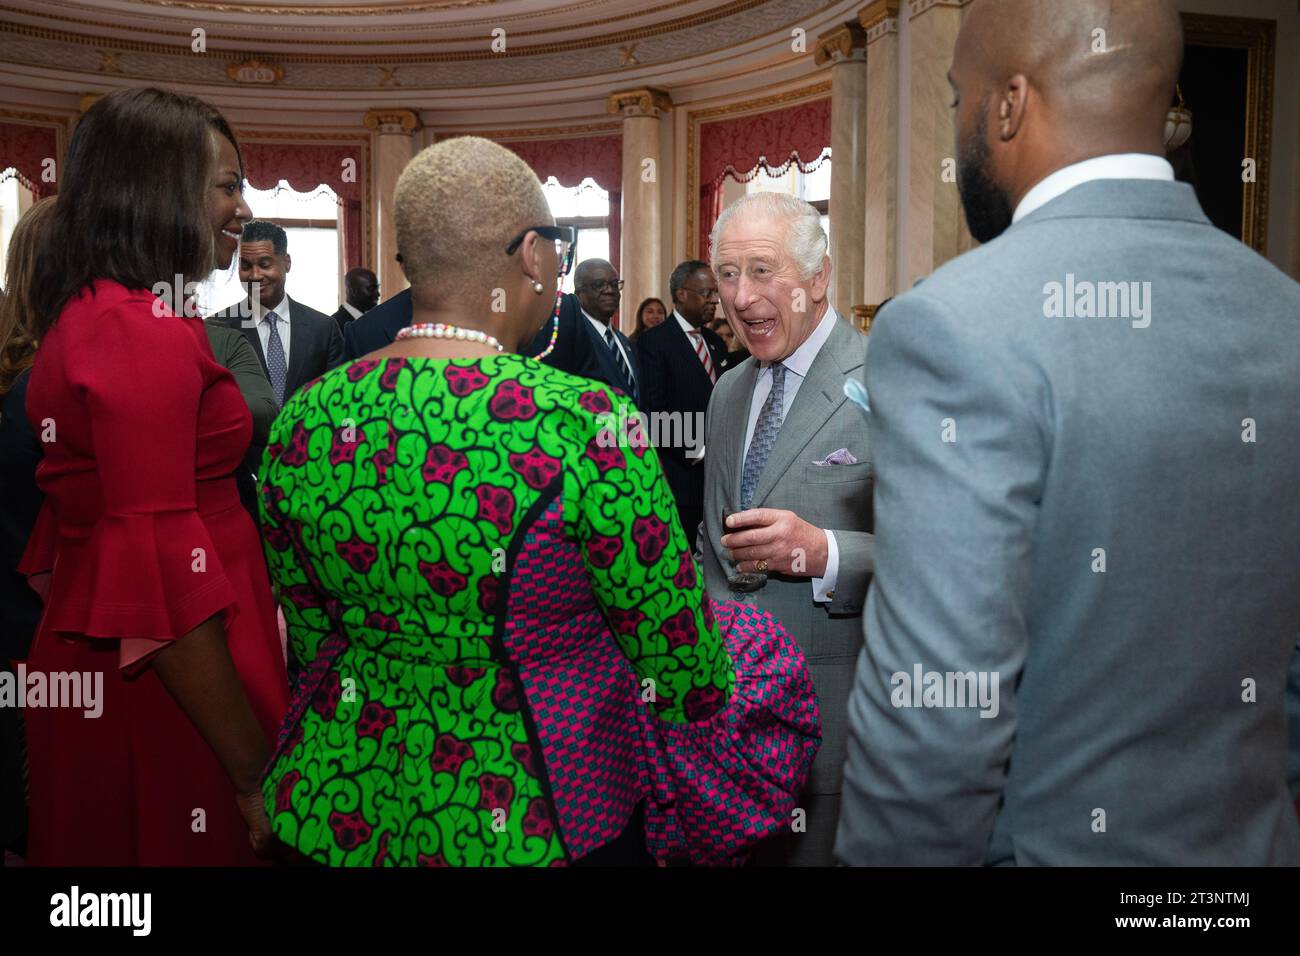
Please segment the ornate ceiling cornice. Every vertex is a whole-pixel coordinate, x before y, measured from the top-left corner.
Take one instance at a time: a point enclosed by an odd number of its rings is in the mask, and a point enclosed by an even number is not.
[[[256,54],[283,64],[305,63],[376,65],[485,61],[525,57],[611,47],[668,35],[685,33],[709,24],[719,23],[769,5],[772,0],[730,0],[725,3],[702,12],[661,22],[588,37],[530,45],[508,44],[503,51],[495,52],[486,41],[472,49],[435,52],[345,55],[308,53],[289,51],[270,53],[258,50],[252,38],[233,36],[227,40],[210,35],[206,55],[246,56]],[[5,21],[0,23],[0,32],[89,47],[188,57],[193,56],[190,33],[178,30],[170,34],[177,42],[168,44],[36,26],[29,24]],[[425,40],[421,38],[404,41],[428,46],[450,43],[465,43],[465,39]],[[359,44],[355,33],[345,44],[354,47]],[[789,22],[796,24],[806,17],[806,13]],[[217,39],[228,45],[214,45]],[[614,18],[617,23],[627,18]]]
[[[210,40],[225,42],[234,47],[247,45],[252,37],[237,30],[257,30],[277,43],[311,46],[357,46],[356,23],[335,24],[300,21],[290,24],[223,21],[204,26]],[[463,43],[466,39],[440,35],[452,30],[482,28],[485,18],[470,20],[440,21],[430,24],[414,24],[407,22],[367,22],[367,46],[425,45],[433,46]],[[85,17],[54,12],[56,7],[85,12],[84,6],[64,0],[48,4],[42,11],[42,20],[72,25],[69,32],[78,32],[75,28],[109,26],[162,37],[177,38],[186,21],[158,16],[151,11],[126,15],[141,17],[140,21],[106,23]],[[511,38],[537,37],[575,32],[573,24],[563,23],[531,29],[521,27],[509,30]],[[493,26],[518,23],[536,24],[538,19],[536,12],[512,13],[493,10],[490,21]],[[610,6],[610,0],[584,0],[567,6],[550,10],[547,15],[578,14]],[[668,0],[657,5],[638,9],[637,16],[653,16],[696,2],[692,0]],[[627,13],[599,17],[583,16],[581,23],[584,29],[627,22]],[[0,3],[0,13],[31,14],[30,9]],[[401,34],[401,39],[374,39],[381,34]],[[341,39],[321,39],[317,34],[338,34]],[[355,7],[349,11],[360,14],[375,8]]]

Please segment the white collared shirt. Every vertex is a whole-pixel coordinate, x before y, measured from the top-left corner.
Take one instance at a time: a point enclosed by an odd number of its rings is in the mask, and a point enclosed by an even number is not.
[[[1043,179],[1024,196],[1014,212],[1013,223],[1017,222],[1048,203],[1076,187],[1092,181],[1117,179],[1175,181],[1173,167],[1165,158],[1151,154],[1130,153],[1101,156],[1062,168]]]
[[[342,307],[351,315],[354,320],[360,318],[364,313],[360,310],[356,308],[346,301],[342,303]]]
[[[267,354],[270,332],[270,324],[266,318],[268,311],[274,311],[278,317],[277,330],[283,346],[286,368],[288,369],[290,349],[290,307],[289,300],[286,294],[274,310],[263,310],[257,321],[257,330],[264,358]]]
[[[623,357],[634,386],[636,383],[636,377],[633,364],[619,336],[615,333],[613,337],[614,343]],[[582,313],[588,320],[596,331],[599,338],[604,342],[607,331],[612,331],[612,326],[601,322],[592,316],[580,307]]]
[[[812,363],[831,335],[839,318],[835,308],[828,304],[825,314],[809,336],[791,355],[782,362],[786,370],[783,387],[782,404],[782,422],[786,419],[799,389]],[[770,363],[761,365],[755,382],[748,419],[744,447],[746,456],[762,409],[771,391],[773,383]],[[814,602],[827,602],[831,600],[837,579],[839,558],[837,542],[832,531],[825,530],[828,547],[827,564],[823,578],[812,578]]]

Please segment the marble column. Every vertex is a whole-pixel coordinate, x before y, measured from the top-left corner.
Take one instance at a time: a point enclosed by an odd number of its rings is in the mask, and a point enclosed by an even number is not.
[[[899,127],[899,0],[876,0],[859,12],[859,22],[865,33],[867,68],[866,122],[867,126],[864,255],[864,303],[873,306],[896,294],[898,261]]]
[[[951,108],[952,92],[946,78],[965,8],[971,0],[909,0],[911,63],[909,83],[911,117],[909,151],[910,192],[908,207],[908,247],[905,252],[908,284],[927,275],[971,245],[961,210],[956,174],[955,111]]]
[[[415,133],[423,126],[417,113],[404,108],[373,108],[365,114],[364,125],[374,132],[372,156],[373,169],[370,173],[374,187],[377,247],[374,265],[385,299],[407,287],[405,276],[395,258],[397,251],[393,212],[394,194],[398,178],[414,154]]]
[[[863,250],[867,177],[866,156],[868,133],[866,110],[868,73],[865,48],[866,34],[856,21],[843,24],[818,36],[814,56],[818,67],[830,63],[832,91],[831,112],[832,156],[830,214],[830,252],[832,260],[832,303],[842,316],[849,317],[853,306],[861,304],[864,291],[864,265]]]
[[[672,109],[671,97],[664,91],[648,87],[612,93],[607,100],[607,112],[623,117],[622,146],[623,156],[620,273],[625,283],[622,300],[620,327],[627,331],[637,306],[643,299],[653,296],[663,298],[668,274],[662,259],[663,192],[659,166],[661,161],[660,138],[660,117]]]

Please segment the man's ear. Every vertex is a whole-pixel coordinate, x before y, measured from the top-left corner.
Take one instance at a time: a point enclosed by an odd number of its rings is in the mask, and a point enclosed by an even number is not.
[[[997,128],[1002,141],[1007,142],[1015,138],[1024,123],[1029,92],[1029,80],[1022,74],[1017,74],[1010,79],[998,102]]]
[[[291,257],[287,252],[284,256],[284,271],[286,274],[291,271],[292,263]]]
[[[814,275],[810,281],[813,302],[820,302],[825,299],[830,283],[832,271],[832,259],[826,255],[819,271]]]

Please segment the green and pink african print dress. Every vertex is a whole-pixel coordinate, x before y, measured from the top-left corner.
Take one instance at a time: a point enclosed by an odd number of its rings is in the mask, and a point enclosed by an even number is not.
[[[799,650],[770,617],[749,608],[707,602],[655,453],[617,425],[637,421],[630,401],[605,387],[510,354],[476,360],[408,359],[360,360],[334,370],[293,396],[275,423],[263,467],[261,503],[270,566],[280,594],[294,651],[306,665],[263,788],[278,838],[314,860],[333,865],[562,866],[615,839],[644,802],[648,849],[658,860],[735,863],[762,837],[786,827],[819,742],[816,699]]]

